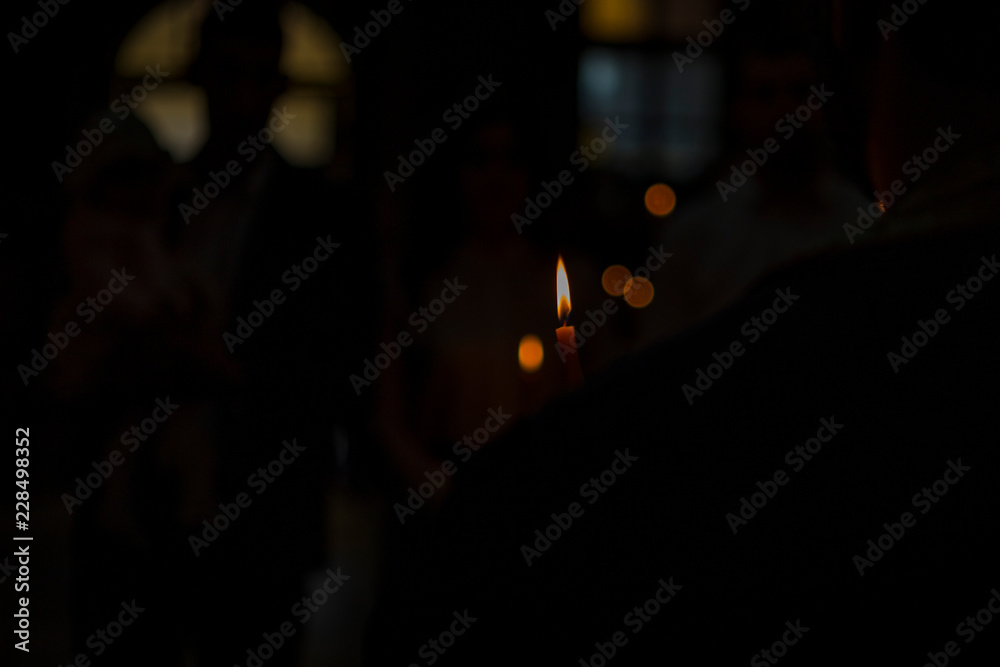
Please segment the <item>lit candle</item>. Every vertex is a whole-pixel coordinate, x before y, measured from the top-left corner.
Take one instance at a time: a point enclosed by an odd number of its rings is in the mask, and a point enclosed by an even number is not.
[[[562,326],[556,329],[557,340],[556,347],[559,356],[563,363],[567,380],[570,386],[577,386],[582,382],[583,376],[577,353],[574,327],[567,325],[568,316],[571,311],[571,304],[568,280],[562,258],[559,256],[557,267],[557,314]]]

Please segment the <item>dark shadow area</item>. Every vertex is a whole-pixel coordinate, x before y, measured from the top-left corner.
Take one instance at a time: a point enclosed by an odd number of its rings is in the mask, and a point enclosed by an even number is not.
[[[176,1],[93,6],[44,0],[9,7],[8,214],[0,227],[4,423],[17,434],[7,518],[13,538],[0,554],[0,587],[10,590],[12,629],[8,664],[327,665],[655,664],[673,660],[767,664],[991,664],[998,654],[997,455],[993,430],[997,289],[998,101],[991,42],[997,12],[967,3],[600,0],[510,6],[394,0],[380,3]],[[18,549],[28,545],[31,558],[19,574]]]

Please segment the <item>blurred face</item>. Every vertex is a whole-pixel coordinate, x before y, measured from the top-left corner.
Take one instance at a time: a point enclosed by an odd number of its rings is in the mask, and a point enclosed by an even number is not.
[[[810,86],[817,83],[811,59],[803,53],[775,57],[755,55],[748,56],[742,67],[742,85],[738,94],[735,124],[740,134],[748,140],[763,140],[773,135],[775,122],[804,102],[810,93]]]
[[[811,86],[820,85],[812,59],[807,54],[791,53],[786,55],[774,56],[751,54],[744,59],[741,69],[741,84],[733,110],[733,127],[742,145],[751,148],[759,147],[769,138],[775,137],[781,143],[780,161],[785,162],[793,157],[800,161],[812,158],[825,128],[821,119],[822,111],[813,111],[813,117],[796,129],[793,136],[786,140],[775,126],[806,102],[811,94]]]
[[[880,3],[851,0],[831,0],[830,49],[824,58],[824,77],[830,81],[830,87],[837,93],[825,109],[830,131],[836,147],[851,175],[859,181],[869,181],[867,146],[873,94],[877,72],[877,57],[882,35],[873,28],[880,17]]]
[[[520,142],[516,131],[511,125],[496,123],[479,129],[461,176],[461,182],[468,215],[481,232],[509,232],[511,214],[523,207],[529,188],[527,172],[519,162],[517,151]]]
[[[273,102],[285,90],[285,80],[278,70],[280,52],[276,46],[262,45],[249,40],[226,38],[209,47],[199,59],[200,75],[197,82],[205,88],[209,107],[210,130],[213,136],[240,136],[257,131],[266,124]]]

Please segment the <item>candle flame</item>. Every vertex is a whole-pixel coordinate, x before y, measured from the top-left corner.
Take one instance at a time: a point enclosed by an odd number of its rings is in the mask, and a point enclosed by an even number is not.
[[[557,270],[557,279],[556,283],[557,291],[557,316],[565,327],[571,308],[570,293],[567,275],[561,254],[558,259]]]

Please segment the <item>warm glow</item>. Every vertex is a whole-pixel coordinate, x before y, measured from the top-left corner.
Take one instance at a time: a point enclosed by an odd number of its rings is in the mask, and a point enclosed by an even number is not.
[[[171,75],[160,85],[150,90],[145,100],[135,107],[138,118],[149,127],[157,142],[178,163],[189,162],[202,149],[210,133],[205,91],[187,81],[187,75],[200,50],[200,29],[205,20],[217,21],[215,3],[209,0],[166,0],[152,9],[131,28],[124,38],[115,58],[115,71],[120,80],[112,83],[113,94],[130,89],[146,76],[146,67],[154,64]],[[344,110],[343,97],[350,88],[351,71],[338,46],[342,40],[324,18],[299,1],[284,3],[278,17],[283,38],[278,70],[288,78],[288,89],[272,104],[278,109],[287,109],[290,118],[296,118],[281,132],[274,135],[273,146],[287,161],[298,167],[317,168],[328,164],[336,152],[336,119]]]
[[[589,0],[580,7],[580,30],[587,38],[599,42],[638,42],[648,37],[654,22],[648,7],[648,3],[643,0]]]
[[[637,276],[630,279],[625,287],[624,294],[624,298],[629,305],[635,308],[642,308],[648,305],[652,301],[654,294],[654,289],[652,283],[648,280]]]
[[[557,313],[560,321],[565,327],[568,316],[571,311],[571,306],[570,293],[567,275],[563,261],[560,254],[558,261],[557,268]]]
[[[612,296],[620,296],[624,293],[625,287],[628,282],[632,277],[630,271],[625,267],[621,265],[612,265],[605,270],[602,276],[602,286],[607,293]]]
[[[674,209],[676,205],[676,196],[673,190],[670,186],[661,183],[650,186],[645,194],[645,205],[648,211],[655,216],[662,217],[669,215]]]
[[[524,335],[519,343],[518,354],[518,358],[521,369],[528,373],[534,373],[541,367],[544,357],[543,347],[539,337],[533,334]]]

